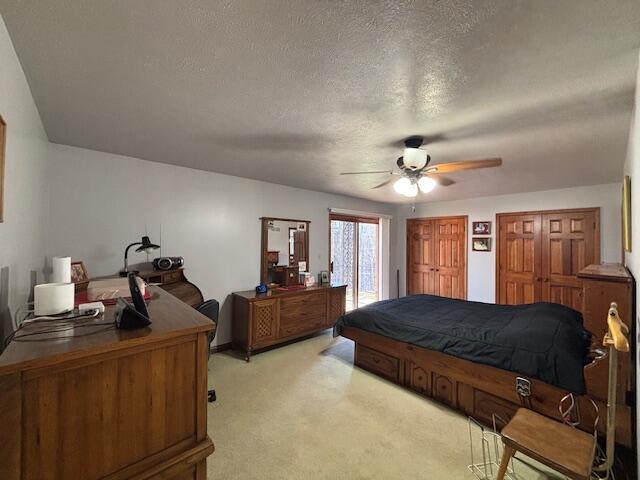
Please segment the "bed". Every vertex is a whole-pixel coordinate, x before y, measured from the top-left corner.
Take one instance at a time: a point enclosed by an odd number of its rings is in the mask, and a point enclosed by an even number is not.
[[[494,413],[506,420],[522,405],[545,415],[558,418],[558,402],[569,392],[576,394],[579,405],[581,426],[586,429],[593,426],[594,414],[583,395],[588,391],[583,370],[592,360],[590,347],[592,336],[583,326],[582,314],[560,304],[544,303],[511,306],[480,303],[428,295],[415,295],[396,299],[382,301],[350,312],[340,317],[335,325],[335,334],[351,339],[356,345],[354,361],[358,366],[490,424]],[[631,444],[630,434],[624,434],[618,438],[621,444]]]

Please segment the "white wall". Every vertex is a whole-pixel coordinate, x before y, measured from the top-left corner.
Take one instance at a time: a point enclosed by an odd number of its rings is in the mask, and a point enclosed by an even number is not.
[[[632,252],[625,252],[625,263],[638,282],[640,278],[640,120],[637,115],[640,107],[640,70],[639,68],[637,79],[634,110],[630,129],[628,147],[624,170],[626,175],[631,176],[632,206]],[[640,320],[637,315],[637,309],[640,304],[640,288],[636,285],[636,385],[640,385],[640,338],[638,334],[640,330]],[[640,407],[637,403],[636,411],[638,443],[640,445]],[[638,477],[640,477],[640,454],[638,460]]]
[[[28,85],[1,16],[0,17],[0,113],[7,124],[4,188],[4,222],[0,224],[0,340],[8,329],[11,313],[28,299],[31,270],[41,272],[38,280],[42,281],[42,270],[45,262],[48,197],[46,175],[48,142]]]
[[[621,262],[620,216],[621,200],[621,184],[611,184],[508,195],[483,197],[473,199],[417,204],[415,212],[411,212],[411,206],[404,205],[396,208],[397,266],[400,270],[400,285],[401,295],[405,295],[406,279],[405,267],[406,261],[406,245],[405,234],[407,218],[468,215],[469,228],[467,252],[468,256],[468,300],[491,302],[495,302],[495,251],[496,231],[495,217],[496,213],[587,207],[601,207],[601,243],[602,247],[601,260],[607,262]],[[492,252],[473,252],[471,248],[471,225],[473,221],[492,220]]]
[[[216,343],[221,344],[230,341],[231,306],[226,297],[233,291],[252,289],[259,283],[260,267],[260,217],[268,216],[306,220],[310,220],[310,269],[313,274],[328,268],[328,208],[335,207],[391,214],[393,206],[341,196],[309,191],[262,182],[54,144],[49,150],[51,165],[49,180],[51,192],[50,219],[48,242],[50,255],[68,255],[84,261],[91,276],[114,274],[122,267],[122,257],[125,246],[147,233],[154,242],[162,243],[162,254],[169,256],[180,255],[185,257],[187,278],[202,289],[205,298],[214,298],[224,303]],[[133,254],[132,262],[145,261],[145,255]]]

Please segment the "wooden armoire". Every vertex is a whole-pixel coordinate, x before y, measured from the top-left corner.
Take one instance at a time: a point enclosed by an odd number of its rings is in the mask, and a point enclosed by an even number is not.
[[[429,294],[462,299],[466,299],[467,264],[466,259],[466,238],[467,220],[467,216],[407,219],[407,294]]]
[[[588,265],[600,262],[600,233],[599,208],[577,209],[497,214],[497,255],[496,302],[503,304],[519,304],[546,301],[562,304],[582,312],[584,308],[583,289],[583,280],[576,275]]]

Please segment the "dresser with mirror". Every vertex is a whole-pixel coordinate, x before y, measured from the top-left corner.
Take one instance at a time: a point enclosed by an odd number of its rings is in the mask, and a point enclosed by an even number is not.
[[[305,278],[313,278],[310,263],[310,246],[309,241],[310,221],[303,220],[261,217],[262,228],[261,241],[261,274],[260,283],[268,287],[266,292],[259,293],[254,290],[247,290],[233,293],[233,308],[232,339],[234,348],[245,352],[245,359],[249,361],[251,354],[258,350],[271,347],[333,327],[336,321],[345,311],[346,285],[313,285],[305,286]]]

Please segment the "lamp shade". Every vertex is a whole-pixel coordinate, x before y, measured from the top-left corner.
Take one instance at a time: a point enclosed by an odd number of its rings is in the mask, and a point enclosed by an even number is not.
[[[148,236],[143,236],[142,238],[141,245],[134,251],[138,252],[142,252],[151,253],[152,251],[160,248],[160,246],[151,242]]]
[[[426,165],[427,161],[427,152],[418,148],[405,148],[403,154],[403,162],[405,166],[410,169],[415,170],[422,169]]]
[[[418,188],[416,184],[412,182],[409,178],[403,177],[394,183],[394,190],[398,193],[404,195],[408,197],[415,197],[418,192]]]
[[[396,181],[393,186],[395,191],[400,194],[404,195],[408,188],[410,188],[411,183],[409,179],[405,177],[403,177]]]
[[[428,193],[432,191],[435,187],[437,183],[435,180],[429,177],[421,177],[418,182],[418,186],[421,192],[426,193]]]
[[[412,183],[405,193],[403,194],[408,197],[413,197],[417,196],[418,192],[418,187],[416,184]]]

